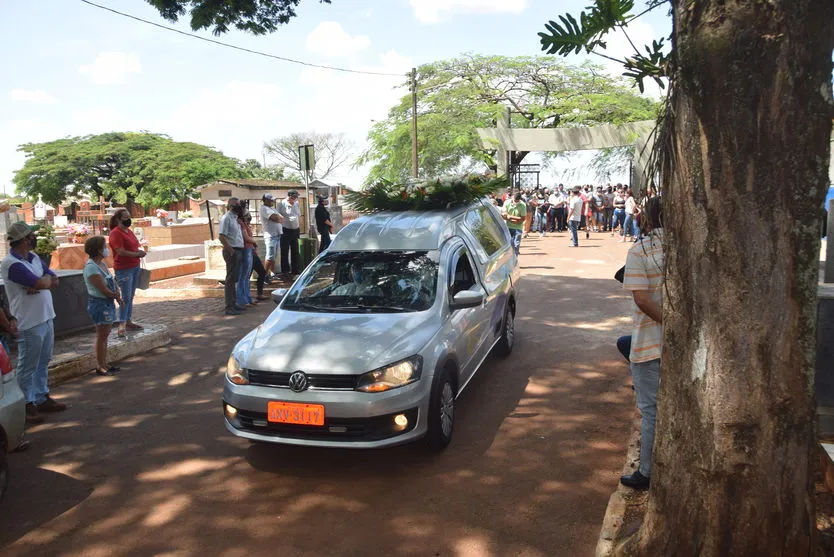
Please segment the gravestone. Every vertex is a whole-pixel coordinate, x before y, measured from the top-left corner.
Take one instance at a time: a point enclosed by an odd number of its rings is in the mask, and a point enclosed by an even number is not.
[[[8,211],[0,212],[0,259],[5,258],[9,251],[9,246],[6,237],[7,232],[11,225],[20,220],[17,213],[17,207],[11,206]]]

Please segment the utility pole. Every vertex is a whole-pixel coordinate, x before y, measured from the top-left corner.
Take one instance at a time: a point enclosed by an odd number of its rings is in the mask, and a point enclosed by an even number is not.
[[[410,75],[410,85],[412,96],[412,115],[411,138],[412,154],[412,177],[417,178],[419,173],[418,162],[417,129],[417,93],[416,68],[412,68]]]

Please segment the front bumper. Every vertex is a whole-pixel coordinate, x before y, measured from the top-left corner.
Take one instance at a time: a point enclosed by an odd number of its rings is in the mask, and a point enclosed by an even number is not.
[[[238,386],[226,381],[222,399],[226,426],[229,431],[237,436],[257,441],[295,445],[340,448],[379,448],[403,444],[417,439],[425,435],[428,397],[423,391],[423,380],[410,385],[384,393],[363,393],[355,391],[308,391],[296,393],[288,389],[248,385]],[[325,422],[323,426],[315,426],[271,423],[267,421],[267,405],[271,401],[317,404],[325,405]],[[405,415],[409,423],[404,427],[396,426],[393,418],[400,414]],[[235,417],[230,417],[225,411],[226,403],[237,410]]]

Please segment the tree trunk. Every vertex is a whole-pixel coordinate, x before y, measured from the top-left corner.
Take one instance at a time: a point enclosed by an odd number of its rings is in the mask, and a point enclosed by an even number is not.
[[[665,342],[651,491],[646,517],[640,532],[623,552],[649,556],[804,556],[816,553],[812,451],[815,441],[814,376],[820,209],[827,189],[832,110],[831,57],[834,46],[834,5],[831,0],[675,0],[673,42],[676,60],[671,109],[670,167],[663,175],[667,274],[664,307]]]

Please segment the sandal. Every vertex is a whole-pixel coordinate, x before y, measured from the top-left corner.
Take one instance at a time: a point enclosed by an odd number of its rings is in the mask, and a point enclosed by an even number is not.
[[[114,372],[108,369],[108,370],[96,367],[95,370],[96,375],[101,376],[109,377],[114,375]]]
[[[125,327],[129,330],[139,331],[144,329],[144,327],[138,324],[134,323],[128,323]]]
[[[112,373],[118,372],[121,371],[121,368],[117,366],[108,366],[107,370]]]

